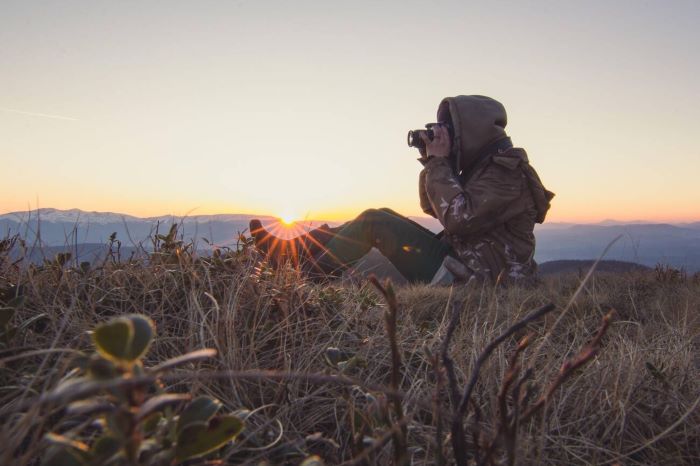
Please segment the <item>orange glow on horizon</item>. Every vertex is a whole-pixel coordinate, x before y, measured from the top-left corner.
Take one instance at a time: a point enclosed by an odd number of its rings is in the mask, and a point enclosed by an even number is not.
[[[196,203],[184,196],[179,199],[164,201],[160,199],[141,199],[120,198],[116,196],[96,195],[89,199],[73,197],[62,199],[37,199],[33,202],[21,202],[9,196],[0,201],[0,214],[15,212],[25,212],[39,208],[52,208],[67,210],[75,208],[88,212],[109,212],[140,217],[172,216],[183,217],[222,214],[239,214],[279,219],[277,225],[285,237],[301,234],[309,228],[319,226],[323,223],[341,223],[352,219],[368,208],[389,207],[403,215],[413,217],[428,217],[419,209],[418,202],[412,192],[401,199],[376,200],[368,198],[354,199],[352,204],[346,197],[334,207],[332,200],[295,201],[294,208],[289,208],[289,199],[284,199],[285,205],[275,207],[274,202],[238,203],[207,199]],[[586,199],[569,195],[562,188],[554,187],[557,196],[552,202],[552,207],[547,216],[546,223],[596,223],[604,220],[629,221],[644,221],[652,223],[683,223],[700,221],[700,213],[695,204],[674,203],[660,196],[645,200],[631,199],[614,199],[606,206],[600,200]]]
[[[136,205],[119,203],[114,200],[99,200],[105,202],[97,202],[89,204],[68,202],[42,202],[38,205],[21,205],[14,203],[0,203],[0,215],[12,212],[24,212],[41,208],[52,208],[67,210],[75,208],[88,212],[109,212],[140,217],[152,217],[170,215],[180,217],[222,214],[235,214],[272,217],[279,219],[274,225],[284,237],[296,236],[307,231],[311,222],[316,227],[325,222],[340,223],[351,220],[367,208],[392,207],[390,202],[373,204],[354,208],[348,206],[335,210],[308,211],[303,216],[292,213],[272,214],[265,208],[244,208],[226,203],[216,203],[208,206],[182,207],[188,203],[183,202],[178,205],[162,205],[158,203]],[[680,223],[700,221],[700,213],[695,209],[689,209],[684,206],[670,206],[660,202],[656,205],[635,206],[630,203],[603,209],[584,208],[583,202],[569,202],[566,207],[557,205],[565,200],[555,198],[545,223],[597,223],[605,220],[628,221],[645,221],[653,223]],[[400,214],[412,217],[428,217],[417,208],[410,208],[407,201],[404,206],[393,207]]]

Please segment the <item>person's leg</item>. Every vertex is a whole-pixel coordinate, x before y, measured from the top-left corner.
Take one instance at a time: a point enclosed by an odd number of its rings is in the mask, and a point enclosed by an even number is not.
[[[372,247],[376,247],[409,282],[430,282],[446,256],[452,252],[450,246],[441,241],[429,230],[389,209],[370,209],[365,211],[352,221],[345,224],[325,246],[326,252],[319,260],[319,264],[326,268],[333,263],[351,266],[369,252]]]
[[[379,210],[393,215],[399,217],[405,221],[409,222],[417,228],[432,236],[438,236],[427,228],[414,221],[409,218],[404,216],[389,208],[381,208],[377,210]]]

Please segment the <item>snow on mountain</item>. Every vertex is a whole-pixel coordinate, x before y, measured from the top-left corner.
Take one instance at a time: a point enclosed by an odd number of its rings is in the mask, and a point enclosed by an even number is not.
[[[265,216],[245,214],[214,214],[212,215],[195,215],[187,216],[165,215],[154,217],[141,218],[139,219],[150,223],[154,223],[158,222],[163,223],[170,223],[174,221],[178,223],[182,222],[183,223],[188,224],[216,222],[246,222],[253,218],[258,218],[265,222],[275,221],[276,219],[270,216]]]
[[[275,217],[243,214],[224,214],[183,216],[173,215],[164,215],[152,217],[138,217],[126,214],[108,212],[86,211],[78,209],[61,210],[52,208],[41,208],[36,210],[17,212],[13,212],[0,215],[0,220],[5,219],[20,223],[34,222],[38,220],[42,223],[63,223],[103,225],[128,222],[142,222],[153,224],[158,222],[169,224],[173,222],[189,224],[215,222],[243,222],[255,217],[267,221],[274,221]]]
[[[601,221],[593,224],[603,226],[618,226],[625,225],[640,224],[644,224],[655,223],[644,220],[640,220],[620,221],[612,219],[606,219]]]
[[[134,245],[144,243],[149,244],[151,238],[154,234],[167,232],[172,224],[182,225],[178,232],[186,238],[204,241],[208,244],[227,245],[234,244],[238,239],[238,233],[247,231],[250,218],[258,217],[266,225],[276,223],[275,217],[239,214],[230,214],[183,216],[167,215],[143,218],[124,214],[108,212],[88,212],[77,209],[63,210],[46,208],[25,212],[16,212],[0,215],[0,238],[19,233],[30,245],[37,241],[46,246],[59,246],[64,244],[87,243],[104,244],[112,234],[116,234],[118,239]]]
[[[143,219],[129,215],[107,212],[89,212],[78,209],[61,210],[52,208],[43,208],[34,210],[19,212],[13,212],[0,215],[0,219],[6,219],[21,223],[26,223],[32,221],[55,223],[92,224],[98,224],[102,225],[114,223],[121,223],[124,221],[138,221]]]

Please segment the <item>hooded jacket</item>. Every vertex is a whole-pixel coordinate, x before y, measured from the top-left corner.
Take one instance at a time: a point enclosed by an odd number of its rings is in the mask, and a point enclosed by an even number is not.
[[[419,194],[422,209],[439,220],[444,228],[445,237],[466,269],[459,274],[465,279],[473,277],[491,281],[519,280],[531,277],[536,271],[536,264],[533,258],[535,250],[534,224],[543,222],[554,194],[545,189],[537,174],[530,164],[525,150],[513,147],[505,131],[508,117],[502,104],[488,97],[475,95],[444,98],[438,109],[438,122],[450,121],[453,129],[452,150],[449,158],[433,157],[427,161],[419,177]]]

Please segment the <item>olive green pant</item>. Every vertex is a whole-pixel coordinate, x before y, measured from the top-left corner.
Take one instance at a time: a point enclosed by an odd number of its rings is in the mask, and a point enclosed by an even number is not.
[[[432,232],[413,221],[387,208],[366,210],[353,220],[333,229],[335,236],[325,245],[326,252],[321,260],[328,263],[328,259],[344,267],[352,266],[375,246],[410,283],[430,282],[447,255],[452,254],[452,248]]]

